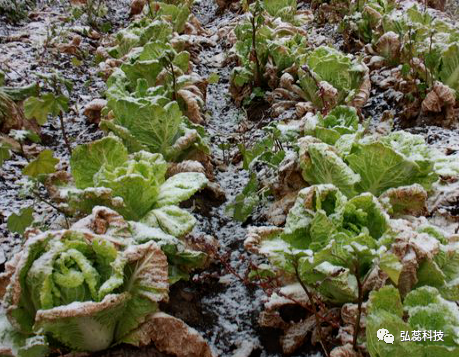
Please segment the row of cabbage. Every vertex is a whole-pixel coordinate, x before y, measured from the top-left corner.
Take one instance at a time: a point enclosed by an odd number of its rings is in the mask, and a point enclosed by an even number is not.
[[[349,104],[356,107],[361,107],[369,97],[369,85],[368,70],[364,64],[352,55],[343,53],[327,45],[314,46],[314,38],[307,29],[313,20],[312,11],[296,11],[296,1],[291,1],[287,7],[285,2],[257,1],[248,8],[249,18],[236,26],[234,30],[235,40],[231,52],[237,58],[238,66],[232,71],[231,86],[231,93],[236,102],[247,104],[257,96],[270,92],[267,96],[270,101],[274,102],[274,109],[282,110],[296,106],[302,114],[309,108],[314,108],[328,110],[339,104]],[[277,8],[273,5],[282,3],[284,7]]]
[[[276,201],[267,215],[273,226],[250,227],[245,244],[247,250],[262,258],[252,275],[263,287],[279,284],[282,288],[270,297],[260,318],[261,325],[285,329],[281,342],[285,353],[292,353],[303,344],[308,334],[332,356],[355,356],[368,352],[372,357],[408,354],[454,356],[459,352],[458,336],[459,258],[458,236],[431,224],[425,217],[431,214],[429,196],[459,180],[459,154],[446,155],[429,147],[422,136],[387,128],[379,133],[369,133],[368,124],[359,118],[359,109],[369,97],[368,70],[360,59],[327,46],[314,47],[308,40],[308,33],[295,11],[296,3],[292,2],[285,11],[273,12],[267,1],[255,3],[249,10],[248,19],[235,28],[236,41],[233,48],[239,62],[232,75],[232,93],[238,102],[248,104],[257,96],[256,87],[272,102],[272,109],[281,113],[292,107],[300,119],[273,123],[265,128],[265,138],[249,149],[241,146],[245,168],[252,172],[249,184],[228,209],[235,218],[245,221],[264,196],[274,196]],[[299,322],[287,323],[280,318],[283,306],[296,303],[308,307],[311,317]],[[449,82],[454,73],[448,73],[448,53],[440,55],[440,69],[431,76],[454,88],[458,81]],[[442,340],[417,338],[407,342],[402,337],[417,335],[420,331],[443,332]],[[396,338],[388,343],[376,332],[385,328]],[[446,51],[453,51],[457,45],[452,42]],[[403,16],[413,16],[413,10]]]
[[[170,337],[161,328],[169,319],[159,313],[159,303],[168,301],[169,287],[181,279],[187,280],[194,269],[206,267],[210,258],[185,238],[197,222],[192,214],[178,206],[208,184],[201,163],[196,163],[199,172],[168,173],[171,167],[193,158],[206,157],[209,153],[204,130],[196,121],[205,99],[205,81],[191,72],[190,55],[184,48],[180,33],[198,23],[190,16],[190,4],[154,2],[144,9],[144,14],[118,33],[112,47],[107,49],[107,62],[116,63],[107,82],[107,108],[100,126],[109,133],[106,137],[74,148],[70,160],[70,172],[60,171],[37,177],[47,188],[56,206],[70,217],[81,218],[66,229],[42,232],[36,229],[28,230],[22,250],[6,264],[6,271],[0,277],[3,312],[1,316],[1,355],[16,356],[43,356],[60,351],[98,351],[122,343],[142,346],[160,340],[160,347],[171,353],[184,353],[177,341],[166,341]],[[198,345],[196,356],[211,356],[211,350],[197,333],[190,333],[179,320],[170,317],[176,333],[193,336],[182,343]]]
[[[408,1],[397,3],[393,1],[377,0],[379,1],[367,1],[359,6],[352,7],[348,15],[344,17],[341,28],[347,42],[356,44],[360,46],[364,45],[370,59],[369,64],[377,67],[386,66],[400,69],[394,74],[399,82],[414,83],[414,88],[399,88],[403,92],[407,92],[416,98],[418,92],[422,98],[422,109],[427,112],[444,113],[445,126],[450,125],[456,120],[454,110],[459,94],[459,48],[458,44],[459,34],[459,28],[457,24],[440,12]]]

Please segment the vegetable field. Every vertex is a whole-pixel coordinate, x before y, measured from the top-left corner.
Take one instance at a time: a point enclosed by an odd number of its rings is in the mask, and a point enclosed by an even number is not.
[[[0,356],[29,357],[60,356],[293,357],[459,357],[459,3],[455,0],[17,0],[0,2]]]

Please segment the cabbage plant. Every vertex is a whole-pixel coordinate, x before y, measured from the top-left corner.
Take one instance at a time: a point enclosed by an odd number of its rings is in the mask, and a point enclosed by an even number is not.
[[[402,300],[396,288],[391,286],[387,286],[371,293],[369,303],[369,312],[367,319],[366,335],[368,351],[372,357],[387,355],[414,355],[426,357],[434,355],[439,356],[456,356],[459,352],[459,344],[456,336],[459,325],[459,310],[457,304],[453,301],[443,298],[436,288],[429,286],[420,287],[412,291]],[[383,327],[388,329],[395,337],[394,342],[388,344],[377,338],[377,331]]]
[[[168,41],[170,38],[169,34],[161,38],[153,39],[129,53],[127,61],[114,71],[107,82],[108,109],[112,111],[114,117],[113,121],[103,120],[100,126],[105,130],[111,132],[120,137],[131,152],[145,150],[156,153],[161,153],[167,160],[180,161],[189,158],[197,153],[209,153],[204,130],[199,124],[203,122],[202,109],[204,105],[206,83],[202,78],[193,73],[189,74],[190,60],[190,54],[186,51],[176,51]]]
[[[255,228],[249,234],[244,246],[252,251],[267,257],[273,265],[273,271],[280,270],[280,273],[300,279],[306,284],[316,290],[325,299],[332,303],[342,304],[355,301],[359,298],[358,283],[373,269],[375,260],[391,258],[381,249],[384,235],[389,231],[389,217],[375,196],[365,193],[348,200],[339,189],[332,185],[314,185],[299,192],[295,203],[287,217],[285,228],[279,229],[273,234],[267,235]]]
[[[4,296],[2,304],[7,320],[3,317],[2,345],[7,347],[3,353],[16,356],[44,356],[48,352],[62,347],[77,351],[98,351],[124,341],[131,341],[131,334],[135,335],[137,328],[147,320],[149,315],[158,309],[158,303],[168,299],[168,266],[166,256],[153,240],[143,244],[125,246],[120,240],[106,234],[100,235],[88,230],[69,229],[42,233],[29,237],[23,248],[8,264],[7,271],[1,275]]]
[[[363,82],[366,71],[364,65],[351,55],[347,55],[331,47],[321,46],[302,57],[299,62],[303,67],[298,71],[299,83],[304,93],[305,99],[312,102],[318,108],[333,106],[337,104],[351,104],[353,100],[358,93]]]
[[[267,259],[269,263],[252,274],[262,280],[267,276],[277,276],[283,285],[298,282],[312,303],[321,306],[320,310],[323,315],[339,306],[343,322],[337,337],[346,349],[366,348],[372,357],[415,352],[423,356],[437,355],[454,356],[458,352],[459,344],[455,336],[458,326],[459,310],[455,302],[459,297],[459,257],[455,235],[449,235],[421,219],[417,220],[412,217],[408,220],[390,218],[383,202],[370,193],[363,193],[349,199],[337,187],[327,184],[308,187],[299,192],[294,206],[290,209],[285,227],[250,227],[244,244],[246,249]],[[444,331],[443,341],[401,341],[401,330],[410,333],[423,330]],[[396,337],[393,345],[377,339],[377,331],[383,327]],[[285,285],[282,291],[293,290],[293,285]],[[352,319],[347,319],[347,314],[353,311]],[[358,332],[366,327],[366,334]],[[295,295],[295,302],[299,300],[299,295]]]
[[[74,150],[70,160],[71,171],[74,181],[73,185],[68,182],[55,180],[53,190],[57,199],[66,203],[71,211],[89,214],[95,206],[101,205],[112,208],[128,219],[137,221],[145,217],[155,214],[159,217],[168,217],[172,216],[183,217],[194,225],[194,220],[188,212],[177,207],[179,203],[189,198],[206,185],[208,181],[204,174],[195,172],[179,173],[166,180],[167,163],[160,154],[154,154],[144,151],[140,151],[130,155],[119,138],[109,136],[88,144],[80,145]]]
[[[432,183],[439,179],[434,169],[434,161],[431,157],[427,146],[422,136],[412,134],[402,131],[389,134],[385,137],[369,136],[359,139],[358,134],[344,134],[337,139],[334,146],[327,144],[316,138],[307,136],[299,140],[300,165],[304,180],[311,184],[321,184],[330,183],[336,185],[347,197],[352,197],[360,193],[369,192],[375,195],[379,196],[389,189],[420,184],[426,191],[430,190]]]

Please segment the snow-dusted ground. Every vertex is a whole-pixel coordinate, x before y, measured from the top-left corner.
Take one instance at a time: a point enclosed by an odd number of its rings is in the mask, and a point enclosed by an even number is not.
[[[216,181],[225,192],[228,201],[219,207],[212,208],[210,215],[200,217],[195,233],[211,234],[218,239],[223,252],[230,252],[230,261],[233,268],[241,274],[246,271],[248,255],[242,248],[247,228],[242,224],[231,220],[225,213],[225,206],[242,190],[248,179],[248,172],[231,163],[223,163],[222,143],[234,143],[244,135],[247,140],[252,141],[261,135],[260,129],[255,126],[242,134],[236,130],[246,119],[246,113],[236,107],[229,97],[229,79],[231,68],[219,66],[219,61],[227,50],[215,36],[217,30],[240,15],[227,12],[218,15],[215,0],[196,0],[193,11],[216,42],[218,46],[205,48],[199,55],[199,63],[194,70],[203,77],[215,72],[220,78],[217,84],[209,84],[207,100],[207,120],[206,129],[210,136],[214,160],[217,164]],[[214,278],[208,278],[209,271],[194,277],[194,282],[181,284],[171,292],[171,305],[164,308],[184,319],[187,323],[199,330],[221,357],[274,357],[281,356],[275,342],[279,336],[278,332],[261,330],[258,326],[257,319],[265,297],[263,291],[245,285],[218,264],[211,268]],[[24,32],[30,32],[30,41],[16,40],[0,43],[0,61],[14,62],[16,72],[8,80],[8,84],[16,85],[35,80],[34,72],[48,73],[53,69],[58,69],[75,82],[75,88],[72,94],[72,104],[79,108],[93,98],[101,96],[106,84],[96,76],[92,56],[77,70],[70,65],[68,56],[62,55],[39,62],[41,50],[37,45],[46,35],[46,28],[56,14],[44,14],[41,18],[20,26],[0,26],[0,36],[12,39]],[[20,248],[20,238],[6,231],[6,218],[10,213],[31,204],[31,199],[19,197],[21,170],[25,161],[16,154],[0,171],[0,264],[16,250]],[[459,132],[433,127],[411,128],[411,131],[423,134],[432,146],[441,150],[459,150]],[[89,126],[80,111],[76,110],[70,112],[66,119],[70,124],[69,133],[76,143],[91,141],[102,134],[95,126]],[[45,145],[54,149],[65,161],[66,155],[57,125],[50,123],[44,127],[44,132],[50,139]],[[129,0],[110,0],[112,15],[116,20],[114,31],[127,22]],[[131,348],[118,348],[97,355],[102,356],[164,356],[151,348],[139,350]],[[382,96],[377,95],[370,100],[365,115],[379,119],[384,111],[390,106]],[[39,215],[35,218],[54,224],[58,218],[55,212],[41,204],[36,210]],[[293,357],[317,357],[322,355],[310,346],[306,346]],[[430,220],[450,230],[457,230],[457,224],[446,223],[441,216],[433,216]],[[332,25],[321,30],[323,35],[332,37],[336,31]],[[238,151],[233,144],[230,157]],[[448,9],[455,9],[450,4],[458,0],[449,0]],[[264,224],[255,220],[253,224]],[[50,12],[60,12],[57,8]],[[338,48],[340,39],[336,37]]]

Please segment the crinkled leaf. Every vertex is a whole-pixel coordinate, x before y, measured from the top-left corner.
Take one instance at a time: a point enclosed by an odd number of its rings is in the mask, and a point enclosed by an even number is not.
[[[379,239],[389,227],[389,218],[376,198],[372,195],[368,193],[364,193],[355,197],[348,201],[345,206],[343,220],[343,227],[358,234],[367,230],[373,239]]]
[[[203,173],[189,172],[187,173],[178,173],[167,180],[161,187],[156,206],[161,207],[169,205],[174,205],[188,199],[201,189],[207,185],[208,181]]]
[[[303,177],[309,184],[322,184],[331,183],[340,189],[346,196],[351,197],[356,195],[355,186],[360,180],[360,176],[353,171],[346,164],[330,146],[324,143],[311,143],[307,145],[300,144],[300,165]]]
[[[116,167],[121,165],[128,160],[127,150],[119,139],[112,137],[105,137],[105,138],[92,142],[92,143],[80,145],[74,149],[70,159],[71,171],[77,187],[81,189],[94,186],[94,175],[100,170],[102,166],[111,167]]]
[[[415,162],[408,160],[402,155],[391,148],[379,142],[376,142],[364,145],[355,145],[350,155],[346,156],[346,160],[349,164],[349,167],[356,173],[360,175],[361,179],[356,185],[359,192],[370,192],[378,196],[388,189],[391,188],[410,185],[419,182],[422,184],[423,174],[423,170]]]
[[[164,106],[154,103],[143,103],[133,98],[126,97],[126,98],[108,101],[110,108],[114,111],[115,117],[115,124],[125,127],[140,144],[145,146],[152,152],[158,152],[163,154],[169,160],[168,154],[172,145],[176,142],[180,127],[183,120],[179,106],[176,102],[172,102]],[[136,112],[136,116],[131,114]]]
[[[391,253],[385,253],[381,258],[379,264],[380,269],[385,272],[394,283],[394,284],[398,285],[398,282],[403,266],[400,262],[396,255]]]
[[[126,147],[129,153],[132,153],[143,150],[147,150],[147,148],[138,141],[129,131],[129,130],[119,125],[114,124],[112,121],[106,120],[101,120],[99,127],[103,130],[107,132],[111,132],[121,139]]]
[[[94,186],[110,188],[114,197],[122,197],[125,208],[122,213],[126,218],[131,219],[138,220],[146,214],[161,198],[160,196],[163,190],[159,188],[163,183],[167,166],[163,158],[160,154],[152,154],[144,151],[140,151],[131,155],[122,165],[116,167],[105,164],[94,176]]]
[[[192,230],[196,223],[196,219],[187,211],[176,206],[165,206],[151,211],[140,221],[151,227],[158,227],[162,229],[167,233],[177,237],[183,236]]]

